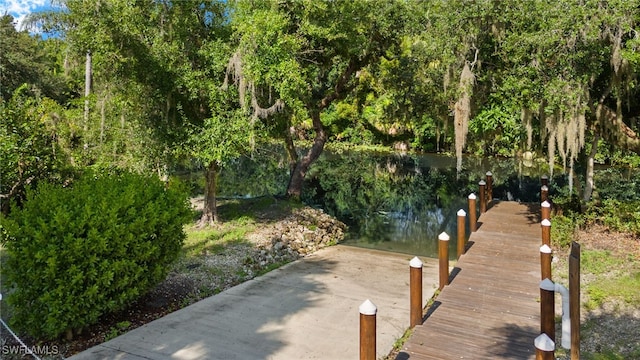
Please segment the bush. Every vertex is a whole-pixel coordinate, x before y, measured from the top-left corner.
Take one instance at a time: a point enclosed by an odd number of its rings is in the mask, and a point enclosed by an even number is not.
[[[97,321],[102,314],[122,309],[166,277],[169,265],[178,255],[185,237],[182,226],[192,217],[186,197],[172,186],[166,188],[160,180],[154,177],[125,173],[116,175],[84,176],[70,187],[64,188],[49,184],[41,184],[36,190],[28,191],[26,202],[1,221],[3,243],[7,250],[8,258],[3,268],[15,289],[7,298],[14,309],[13,326],[40,338],[55,338],[66,332],[67,336]]]
[[[632,233],[637,236],[640,236],[640,213],[638,210],[640,207],[640,201],[636,200],[630,201],[622,201],[610,199],[606,199],[600,203],[591,203],[588,208],[585,218],[588,224],[597,223],[608,227],[613,230]]]

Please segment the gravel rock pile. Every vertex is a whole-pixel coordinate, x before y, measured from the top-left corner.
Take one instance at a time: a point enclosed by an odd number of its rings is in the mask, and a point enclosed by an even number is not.
[[[286,261],[298,258],[314,252],[327,246],[334,245],[342,241],[347,228],[345,224],[317,209],[306,207],[294,209],[291,214],[279,221],[262,228],[251,235],[248,239],[256,244],[260,250],[258,254],[258,263],[262,265],[272,262]]]

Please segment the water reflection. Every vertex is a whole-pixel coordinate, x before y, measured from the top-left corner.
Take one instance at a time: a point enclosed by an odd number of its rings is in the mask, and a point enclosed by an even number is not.
[[[485,178],[486,171],[492,170],[494,182],[494,198],[506,200],[537,201],[539,194],[539,177],[543,172],[543,168],[526,167],[526,175],[516,159],[496,159],[466,158],[465,169],[458,175],[455,170],[456,158],[434,154],[420,155],[342,153],[327,155],[320,159],[308,177],[305,200],[323,208],[349,225],[347,244],[363,247],[429,257],[437,257],[437,235],[444,231],[452,237],[449,246],[451,257],[455,257],[457,233],[457,210],[462,209],[467,210],[467,195],[476,191],[478,181]],[[468,224],[465,229],[468,236]]]
[[[541,162],[528,162],[525,167],[518,159],[503,159],[466,157],[463,162],[464,169],[460,174],[456,174],[456,160],[452,157],[432,154],[414,155],[346,151],[338,153],[325,152],[310,170],[305,181],[303,200],[310,205],[320,207],[349,225],[346,244],[428,257],[437,257],[437,235],[444,231],[450,235],[450,255],[455,256],[457,229],[456,213],[460,209],[467,211],[467,195],[477,191],[478,181],[485,178],[485,173],[490,170],[493,174],[494,198],[505,200],[536,201],[539,197],[539,178],[547,167]],[[281,193],[285,188],[289,176],[284,154],[276,156],[271,153],[264,158],[240,159],[224,169],[220,179],[221,196],[241,196],[249,193],[253,196]]]

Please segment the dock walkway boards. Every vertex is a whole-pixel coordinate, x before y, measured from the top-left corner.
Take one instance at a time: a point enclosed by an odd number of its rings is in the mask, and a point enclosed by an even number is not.
[[[541,229],[536,205],[513,202],[498,202],[488,211],[481,215],[478,221],[479,229],[470,235],[468,251],[457,262],[453,272],[455,276],[437,297],[423,324],[416,327],[396,359],[400,360],[443,359],[535,359],[534,338],[539,335],[540,323],[540,311],[539,298]]]

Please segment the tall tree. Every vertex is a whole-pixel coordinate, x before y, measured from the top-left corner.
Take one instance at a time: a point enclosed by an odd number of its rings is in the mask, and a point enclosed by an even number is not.
[[[196,155],[208,170],[206,177],[205,209],[201,221],[202,225],[216,222],[215,181],[219,168],[243,147],[250,146],[251,131],[247,131],[247,126],[236,126],[235,121],[240,121],[238,105],[231,106],[221,89],[230,52],[229,2],[223,1],[162,1],[146,0],[133,3],[129,1],[90,2],[75,0],[67,0],[67,36],[79,51],[92,50],[95,74],[100,73],[103,81],[118,82],[114,89],[121,92],[123,87],[134,86],[141,92],[137,95],[131,93],[134,104],[140,104],[148,110],[143,121],[153,131],[154,137],[165,144],[165,156],[188,153]],[[166,172],[166,160],[156,166],[159,172]],[[96,78],[95,87],[101,86]]]
[[[407,3],[394,1],[381,1],[372,6],[370,1],[339,1],[335,2],[304,0],[300,1],[275,1],[239,2],[237,11],[233,15],[233,26],[239,40],[236,56],[242,67],[242,82],[247,85],[248,93],[240,93],[256,100],[246,103],[267,107],[278,99],[291,110],[291,125],[310,119],[314,133],[311,147],[302,156],[292,153],[292,170],[286,194],[294,198],[300,198],[304,178],[313,162],[320,156],[328,139],[328,133],[322,118],[323,113],[335,102],[346,98],[356,86],[359,72],[377,62],[399,44],[402,39],[408,14]]]

